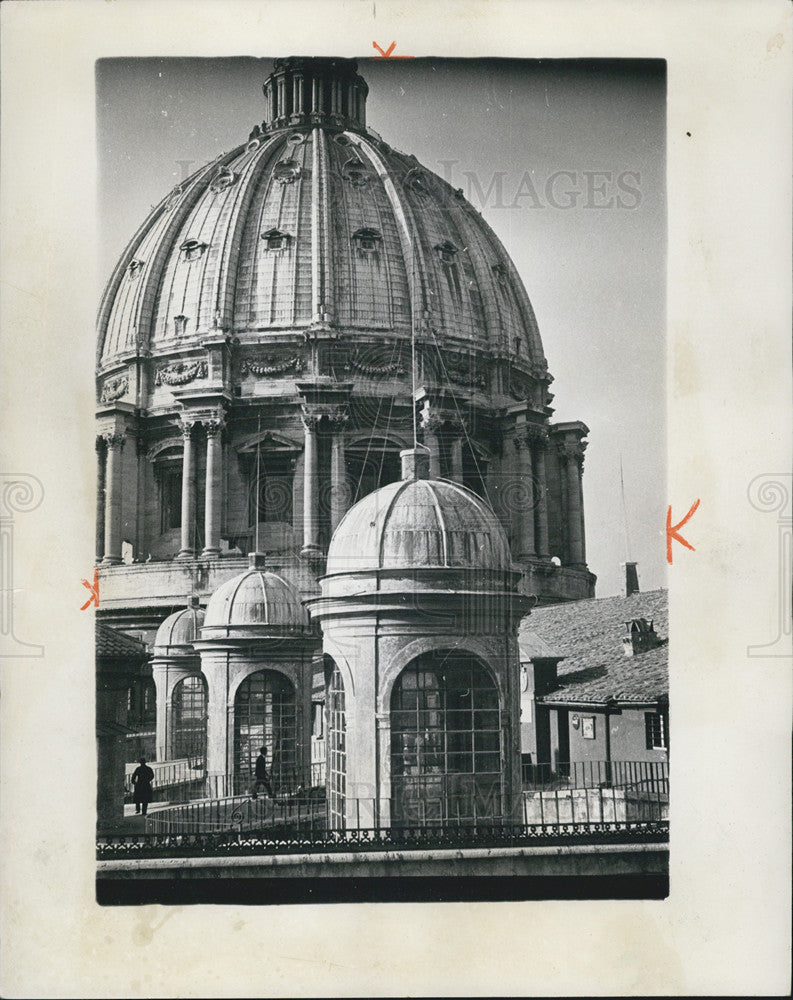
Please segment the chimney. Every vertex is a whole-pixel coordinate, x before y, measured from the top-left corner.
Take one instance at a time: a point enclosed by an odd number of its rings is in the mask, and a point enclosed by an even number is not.
[[[623,596],[628,597],[635,593],[640,592],[636,562],[624,562],[622,566],[624,572],[623,589]]]
[[[403,481],[407,481],[430,478],[430,454],[429,449],[420,446],[413,448],[400,451],[401,467],[401,477]]]
[[[655,632],[652,619],[649,623],[643,618],[638,618],[625,623],[626,627],[626,634],[622,639],[625,656],[634,656],[656,647],[664,641]]]
[[[263,570],[266,566],[266,556],[264,553],[256,552],[248,553],[248,560],[249,568]]]

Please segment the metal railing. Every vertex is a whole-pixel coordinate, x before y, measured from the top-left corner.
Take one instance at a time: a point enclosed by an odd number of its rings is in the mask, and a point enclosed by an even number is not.
[[[212,830],[196,832],[153,832],[105,836],[98,839],[97,854],[99,860],[205,856],[216,858],[245,855],[304,854],[342,852],[373,853],[391,851],[504,847],[654,843],[666,843],[668,839],[668,822],[532,824],[488,823],[483,821],[474,825],[431,827],[410,826],[349,828],[341,830],[330,830],[311,816],[304,815],[299,829],[292,825],[288,829],[278,825],[257,829]]]
[[[523,818],[528,823],[569,823],[664,822],[668,820],[669,793],[668,763],[649,761],[583,761],[553,766],[545,764],[523,765]]]
[[[155,774],[152,789],[152,801],[158,803],[186,803],[198,800],[217,799],[249,794],[255,782],[255,778],[251,773],[233,774],[206,774],[204,758],[196,759],[187,758],[179,761],[152,761],[149,765]],[[311,765],[307,773],[294,767],[289,769],[281,768],[271,776],[271,785],[276,794],[299,794],[325,784],[325,762],[321,761]],[[128,765],[125,780],[125,802],[131,802],[133,795],[131,780],[134,765]]]

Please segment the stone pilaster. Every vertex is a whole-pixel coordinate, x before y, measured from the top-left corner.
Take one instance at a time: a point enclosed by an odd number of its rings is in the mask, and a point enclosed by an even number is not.
[[[319,487],[317,431],[322,414],[304,407],[303,411],[304,437],[304,471],[303,546],[300,556],[309,560],[318,559],[322,556],[319,544]]]
[[[545,457],[548,445],[548,432],[546,428],[538,426],[530,426],[526,431],[532,448],[534,477],[535,552],[540,556],[549,556],[549,547],[547,496],[547,478]]]
[[[518,481],[514,494],[515,500],[515,534],[517,551],[513,554],[520,559],[524,559],[535,554],[534,506],[535,502],[532,457],[529,439],[525,432],[518,434],[514,440],[516,450]]]
[[[97,467],[97,496],[96,519],[96,560],[97,564],[102,561],[105,553],[105,519],[106,489],[106,442],[102,436],[97,436],[96,441]]]
[[[350,491],[347,483],[345,455],[344,428],[348,420],[347,410],[341,407],[329,415],[328,420],[332,434],[331,445],[331,478],[330,511],[331,531],[334,531],[349,507],[350,497]]]
[[[107,565],[121,564],[122,560],[121,553],[122,535],[122,452],[126,435],[109,433],[104,436],[107,454],[106,471],[105,535],[103,563]]]
[[[585,445],[579,441],[567,440],[559,449],[564,462],[567,485],[567,524],[569,544],[569,560],[572,565],[585,565],[583,520],[582,485],[581,479]]]

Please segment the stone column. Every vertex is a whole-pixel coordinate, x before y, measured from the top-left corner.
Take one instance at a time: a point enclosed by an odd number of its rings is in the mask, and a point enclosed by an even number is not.
[[[105,538],[103,563],[107,565],[119,564],[123,561],[121,557],[122,509],[122,451],[125,439],[124,434],[107,434],[104,439],[107,447],[105,521]]]
[[[307,559],[317,558],[321,556],[319,544],[319,511],[318,507],[319,495],[317,437],[317,429],[321,416],[304,408],[303,421],[305,430],[304,447],[303,545],[301,556]]]
[[[311,84],[311,110],[312,114],[316,114],[318,111],[318,81],[316,77],[312,77]]]
[[[547,493],[547,478],[545,460],[545,455],[548,443],[548,431],[544,428],[536,427],[532,429],[535,485],[535,545],[537,554],[541,556],[549,556]]]
[[[581,565],[585,564],[583,525],[583,514],[581,480],[581,469],[583,462],[583,447],[581,443],[576,441],[568,441],[563,445],[562,453],[566,463],[567,489],[567,499],[568,503],[567,518],[569,545],[569,558],[572,565]]]
[[[192,433],[195,422],[193,418],[186,418],[181,421],[184,446],[183,447],[181,525],[181,547],[177,558],[193,558],[195,554],[195,549],[193,545],[196,495],[195,490],[195,454]]]
[[[338,412],[333,414],[330,418],[330,424],[332,432],[331,451],[331,478],[330,511],[331,532],[335,531],[337,526],[349,507],[350,495],[346,474],[344,434],[344,428],[349,416],[341,407]]]
[[[461,485],[463,481],[463,465],[462,442],[462,437],[458,436],[451,440],[451,473],[450,478]]]
[[[517,550],[515,555],[522,559],[535,554],[534,509],[535,504],[532,459],[529,436],[524,429],[515,439],[517,455],[518,488],[514,491],[517,520],[516,528]]]
[[[206,483],[205,494],[205,545],[202,555],[206,557],[218,556],[220,552],[220,531],[223,475],[222,466],[222,451],[221,434],[223,427],[223,420],[221,415],[204,421],[207,439]]]
[[[106,490],[106,447],[104,438],[99,435],[96,439],[97,467],[97,494],[96,517],[96,560],[97,564],[102,561],[105,553],[105,506],[106,500],[105,496]]]

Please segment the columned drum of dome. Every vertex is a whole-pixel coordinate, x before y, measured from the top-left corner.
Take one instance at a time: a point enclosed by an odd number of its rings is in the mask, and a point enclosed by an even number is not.
[[[488,505],[508,537],[525,592],[553,602],[594,596],[594,578],[586,566],[582,475],[586,425],[554,422],[550,376],[532,303],[507,251],[485,220],[461,194],[410,155],[393,149],[366,122],[367,87],[353,59],[277,59],[264,87],[262,119],[248,137],[168,192],[133,236],[110,276],[99,310],[97,338],[98,550],[104,621],[152,634],[185,592],[203,599],[244,568],[244,553],[259,545],[271,554],[271,564],[306,596],[316,594],[331,535],[355,501],[399,478],[397,454],[413,443],[414,411],[421,442],[430,450],[432,474],[471,490]]]
[[[310,613],[322,626],[324,655],[334,664],[331,685],[335,712],[343,689],[343,752],[329,770],[328,798],[335,804],[334,823],[340,826],[428,825],[439,822],[512,821],[520,806],[518,625],[530,602],[517,591],[521,573],[513,566],[505,532],[488,503],[457,483],[429,478],[430,455],[426,449],[407,449],[403,454],[403,479],[369,494],[349,511],[332,536],[321,597],[307,600]]]

